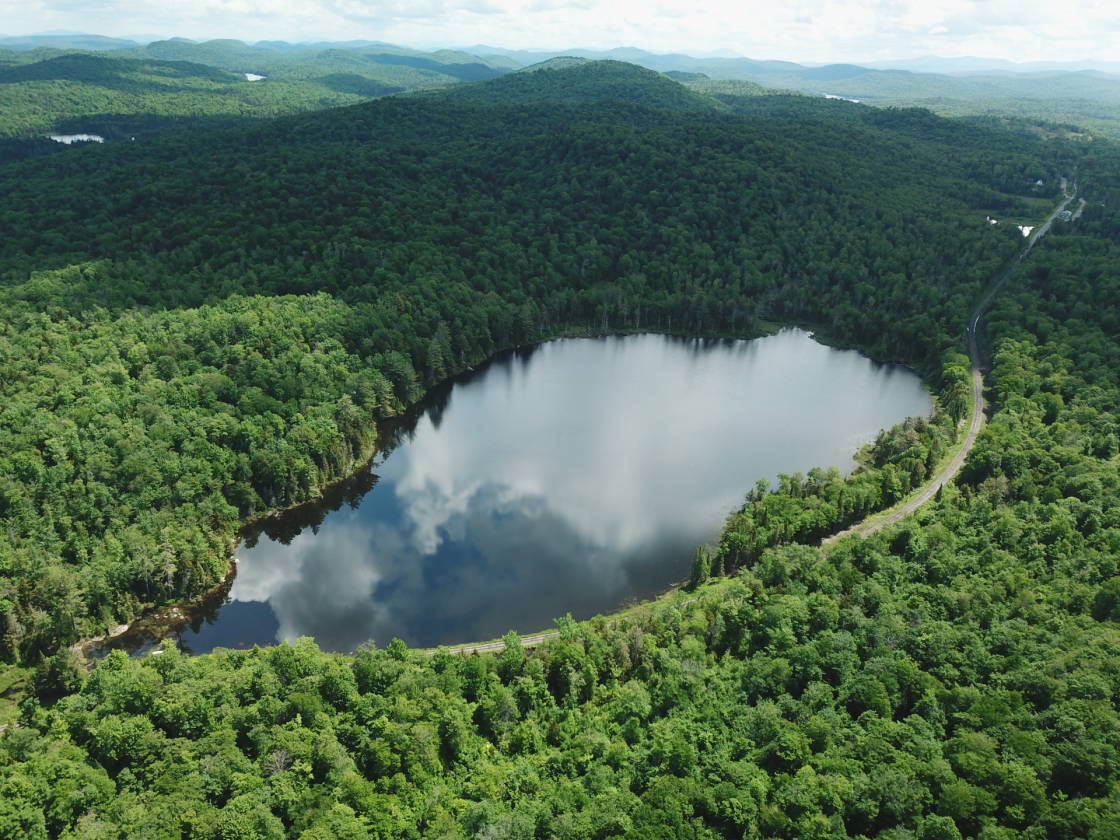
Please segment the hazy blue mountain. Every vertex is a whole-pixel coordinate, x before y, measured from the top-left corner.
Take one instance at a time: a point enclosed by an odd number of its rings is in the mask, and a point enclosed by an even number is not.
[[[460,51],[446,50],[427,52],[376,42],[293,44],[276,41],[264,41],[251,45],[238,40],[224,39],[196,42],[179,39],[168,39],[131,50],[131,54],[153,58],[204,63],[231,72],[243,73],[248,72],[290,78],[308,78],[320,75],[325,71],[353,72],[406,89],[435,86],[458,81],[475,81],[493,77],[519,66],[506,59],[492,60]]]
[[[139,46],[139,41],[79,33],[46,33],[33,35],[0,37],[0,49],[27,50],[45,48],[87,50],[115,50],[133,48]]]
[[[981,75],[1005,73],[1072,72],[1083,70],[1093,70],[1113,74],[1120,74],[1120,62],[1082,61],[1054,62],[1020,62],[972,56],[950,58],[935,56],[923,56],[915,58],[865,62],[866,66],[875,69],[895,69],[923,73],[932,73],[948,75]]]
[[[571,49],[556,53],[508,50],[481,45],[469,49],[483,55],[497,54],[531,65],[559,56],[623,60],[664,73],[702,73],[713,82],[752,82],[763,87],[854,100],[880,106],[922,106],[946,115],[1009,116],[1079,127],[1120,137],[1120,79],[1097,70],[1070,70],[1067,65],[1042,66],[1027,72],[1032,66],[985,60],[948,60],[947,69],[985,69],[984,75],[955,75],[844,63],[810,66],[784,61],[758,61],[747,58],[699,57],[682,54],[657,54],[629,47],[605,51]],[[718,92],[709,84],[705,88],[690,82],[705,93]],[[936,66],[942,59],[929,59],[926,66]]]
[[[423,51],[377,41],[309,42],[262,41],[252,44],[228,38],[198,42],[176,37],[141,45],[135,42],[78,33],[46,33],[19,39],[0,39],[0,49],[19,50],[0,57],[0,64],[25,64],[33,51],[37,61],[54,57],[59,49],[108,50],[133,57],[207,65],[229,73],[263,75],[270,81],[313,82],[327,87],[322,103],[343,104],[337,96],[369,97],[490,79],[526,67],[535,67],[560,58],[623,61],[662,73],[671,73],[703,94],[736,95],[725,83],[751,83],[764,88],[854,100],[878,106],[918,106],[949,115],[1016,117],[1083,128],[1120,137],[1120,62],[1040,62],[1019,64],[997,59],[921,57],[910,60],[812,65],[784,61],[677,53],[656,53],[629,46],[607,50],[569,49],[559,51],[510,49],[480,44],[461,49]],[[754,95],[758,90],[744,87],[743,94]]]

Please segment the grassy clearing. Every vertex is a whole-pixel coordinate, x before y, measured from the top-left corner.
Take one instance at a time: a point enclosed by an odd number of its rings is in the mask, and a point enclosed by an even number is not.
[[[27,694],[31,692],[31,669],[12,666],[0,666],[0,727],[14,722],[18,719],[18,708],[19,704]]]

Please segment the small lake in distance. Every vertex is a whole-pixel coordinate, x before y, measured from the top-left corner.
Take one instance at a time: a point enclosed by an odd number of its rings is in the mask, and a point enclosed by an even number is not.
[[[73,134],[71,135],[49,135],[50,140],[67,145],[71,145],[75,143],[88,142],[104,143],[103,136],[91,134]]]
[[[914,372],[816,343],[805,331],[789,329],[755,341],[702,341],[653,335],[561,340],[505,354],[436,391],[413,417],[392,429],[390,447],[367,469],[333,490],[324,504],[306,506],[269,524],[267,532],[248,537],[238,550],[238,570],[227,593],[175,634],[184,650],[204,652],[216,647],[248,647],[313,635],[324,650],[350,651],[370,638],[382,647],[398,636],[414,647],[461,643],[550,628],[554,618],[569,613],[579,620],[656,594],[687,577],[695,546],[716,541],[724,521],[758,479],[833,465],[849,472],[856,449],[907,416],[928,415],[932,402]],[[127,636],[114,645],[144,652],[155,640]]]

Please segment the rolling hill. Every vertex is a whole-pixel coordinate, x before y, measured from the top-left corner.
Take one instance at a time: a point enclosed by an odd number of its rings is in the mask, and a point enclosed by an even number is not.
[[[942,346],[982,282],[1018,244],[1016,231],[988,226],[985,214],[1028,214],[1045,203],[1072,151],[1022,134],[950,122],[921,111],[891,112],[802,97],[748,97],[742,113],[649,70],[611,60],[522,73],[415,97],[400,97],[211,131],[203,142],[184,132],[142,142],[78,149],[0,167],[0,255],[10,304],[70,313],[222,305],[232,295],[328,294],[338,302],[339,336],[351,361],[382,372],[367,412],[391,414],[448,372],[510,345],[564,330],[629,324],[639,311],[644,325],[693,332],[757,332],[761,318],[826,322],[835,338],[939,371]],[[212,474],[188,497],[160,492],[158,503],[104,485],[118,502],[101,512],[67,489],[33,491],[64,494],[69,517],[92,518],[89,534],[111,527],[182,528],[180,578],[162,597],[186,595],[212,584],[225,559],[204,536],[207,516],[240,518],[302,500],[351,461],[350,455],[311,465],[276,438],[253,432],[250,459],[263,459],[253,477]],[[149,587],[138,581],[89,605],[88,617],[131,612]],[[75,545],[66,527],[39,534],[57,557],[101,556],[100,539]],[[440,322],[453,349],[434,363],[427,343]],[[151,463],[179,463],[152,439]],[[139,575],[139,552],[119,561]],[[68,199],[75,194],[98,197],[78,208]],[[31,507],[18,520],[36,533]],[[22,644],[30,650],[49,643],[32,635]],[[260,423],[246,404],[241,422]],[[298,397],[284,421],[296,422]],[[44,595],[26,595],[28,611]]]
[[[0,136],[26,138],[53,132],[95,134],[114,141],[182,127],[204,132],[222,123],[350,104],[395,93],[493,78],[509,71],[507,67],[460,53],[441,51],[429,54],[376,44],[346,49],[331,47],[320,49],[284,45],[252,46],[231,39],[199,43],[177,39],[95,53],[37,49],[33,51],[0,51],[0,107],[4,112]]]
[[[184,131],[0,164],[0,836],[306,840],[433,837],[950,839],[1027,837],[1108,840],[1120,835],[1120,568],[1120,348],[1116,336],[1120,153],[1109,141],[1080,142],[1006,125],[799,95],[702,95],[657,72],[614,61],[569,62],[409,96],[218,126],[201,138]],[[396,416],[432,386],[503,349],[563,335],[648,330],[691,336],[753,337],[780,323],[807,323],[831,341],[915,366],[936,392],[938,411],[882,432],[849,479],[818,469],[751,490],[714,548],[696,551],[690,588],[585,624],[558,617],[556,636],[530,651],[511,633],[495,656],[410,651],[398,640],[347,656],[321,653],[312,641],[188,657],[170,643],[141,661],[116,651],[89,670],[71,645],[155,608],[198,596],[226,577],[232,541],[246,520],[307,500],[369,458],[381,421]],[[813,544],[838,522],[894,504],[951,453],[970,394],[963,325],[993,279],[1007,279],[990,318],[989,420],[958,478],[916,515],[869,537]],[[1045,218],[1074,173],[1086,204],[1022,263],[1016,220]],[[161,72],[206,82],[191,65],[147,57],[148,75],[126,82],[124,65],[94,65],[103,83],[154,85]]]

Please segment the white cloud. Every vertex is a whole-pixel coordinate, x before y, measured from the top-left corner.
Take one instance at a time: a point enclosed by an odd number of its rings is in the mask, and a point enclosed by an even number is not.
[[[729,51],[758,58],[779,58],[815,62],[905,58],[923,54],[978,55],[1015,60],[1114,59],[1115,41],[1108,35],[1120,29],[1120,7],[1112,0],[1075,0],[1059,4],[1049,0],[789,0],[780,4],[755,0],[715,0],[701,7],[679,0],[301,0],[180,0],[173,5],[160,0],[0,0],[7,33],[18,34],[51,29],[70,29],[120,35],[144,30],[197,38],[235,37],[250,41],[278,38],[290,40],[369,38],[425,47],[487,43],[498,46],[543,48],[636,46],[657,51]]]

